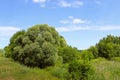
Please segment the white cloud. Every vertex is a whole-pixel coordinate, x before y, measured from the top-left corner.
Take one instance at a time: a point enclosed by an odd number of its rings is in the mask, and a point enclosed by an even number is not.
[[[120,26],[109,26],[105,25],[107,26],[96,27],[95,30],[100,30],[104,31],[113,30],[120,30]]]
[[[21,29],[20,28],[8,26],[0,26],[0,36],[10,36],[17,31]]]
[[[63,0],[61,0],[59,3],[60,6],[63,7],[71,7],[71,4]]]
[[[69,26],[65,26],[67,27],[58,27],[55,29],[59,32],[68,32],[72,31],[85,30],[89,30],[89,27],[85,27],[77,26],[71,26],[73,27]]]
[[[33,0],[33,2],[38,3],[45,3],[47,1],[45,0]]]
[[[59,0],[59,4],[57,4],[61,7],[74,7],[75,8],[76,7],[77,8],[83,5],[83,2],[81,1],[75,0],[72,2],[68,2],[64,0]]]
[[[72,23],[75,24],[81,24],[86,23],[86,21],[78,18],[74,18],[76,19],[73,19]]]
[[[35,3],[41,4],[40,5],[40,7],[46,7],[46,6],[51,8],[52,6],[52,8],[55,7],[61,7],[65,8],[69,7],[72,8],[70,7],[74,8],[78,8],[83,5],[83,2],[79,0],[72,0],[74,1],[70,0],[72,1],[64,0],[55,0],[57,1],[53,0],[31,0]],[[27,2],[28,2],[28,0],[24,0]],[[53,5],[54,5],[54,6],[53,7]]]
[[[15,32],[20,30],[20,28],[9,26],[0,26],[0,39],[1,45],[0,43],[0,48],[4,48],[9,42],[10,37],[15,33]]]
[[[81,1],[76,1],[72,3],[72,6],[77,8],[83,5],[83,2]]]
[[[102,26],[77,26],[73,25],[72,27],[70,26],[61,27],[57,27],[56,30],[60,32],[67,32],[74,31],[85,30],[89,30],[102,31],[107,31],[120,30],[120,26],[110,26],[106,25]]]
[[[74,18],[74,16],[68,16],[68,18],[64,20],[60,20],[60,23],[65,24],[84,24],[89,23],[87,22],[89,21],[78,18]]]
[[[47,7],[46,6],[46,4],[47,0],[33,0],[34,3],[39,3],[41,8]]]

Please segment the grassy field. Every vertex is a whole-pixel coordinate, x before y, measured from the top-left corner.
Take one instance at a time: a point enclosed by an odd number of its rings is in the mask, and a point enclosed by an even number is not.
[[[52,67],[55,69],[50,68],[51,70],[52,71],[43,70],[36,68],[29,68],[18,63],[8,58],[6,58],[2,56],[0,56],[0,80],[65,80],[61,77],[65,76],[63,75],[66,74],[64,69],[57,67]],[[110,61],[100,58],[96,59],[95,59],[91,61],[91,64],[95,70],[94,74],[88,77],[90,78],[87,80],[120,80],[120,61],[117,57],[117,61]]]
[[[59,80],[59,79],[53,76],[44,70],[38,69],[39,68],[34,68],[32,69],[21,65],[15,62],[10,59],[4,58],[5,57],[0,57],[0,80]]]
[[[90,80],[120,80],[120,62],[118,61],[110,61],[100,58],[98,59],[96,59],[91,62],[91,63],[94,67],[95,68],[95,72],[94,75],[90,76],[89,79]]]

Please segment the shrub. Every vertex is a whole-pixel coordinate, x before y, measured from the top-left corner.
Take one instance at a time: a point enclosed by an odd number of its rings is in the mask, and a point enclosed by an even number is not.
[[[92,74],[93,74],[94,70],[94,68],[88,63],[84,63],[84,61],[82,60],[80,61],[74,61],[70,64],[68,70],[69,68],[69,72],[71,76],[71,79],[74,80],[88,80],[88,76]]]

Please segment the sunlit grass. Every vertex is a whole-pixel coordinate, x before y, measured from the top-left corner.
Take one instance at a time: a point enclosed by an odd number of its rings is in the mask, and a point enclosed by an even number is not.
[[[93,60],[91,64],[95,67],[95,71],[94,75],[90,76],[89,80],[120,80],[120,62],[116,61],[110,61],[100,58],[98,59]]]
[[[29,68],[25,66],[23,66],[15,62],[10,59],[5,58],[1,57],[0,58],[0,80],[60,80],[50,74],[44,70],[43,70],[36,68]]]
[[[50,67],[47,69],[31,68],[29,68],[18,63],[13,61],[12,59],[6,58],[0,56],[0,80],[66,80],[67,75],[67,71],[66,70],[68,69],[61,67],[63,66],[59,67],[61,66]],[[117,61],[111,60],[111,61],[101,58],[97,58],[99,59],[94,59],[91,61],[91,65],[94,66],[95,70],[94,74],[89,76],[88,80],[120,80],[120,61],[118,61],[119,59],[117,58]]]

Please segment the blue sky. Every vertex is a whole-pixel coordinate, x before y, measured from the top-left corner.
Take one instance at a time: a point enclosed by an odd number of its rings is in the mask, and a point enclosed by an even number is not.
[[[101,39],[109,34],[117,36],[119,36],[120,30],[120,4],[119,6],[120,0],[0,0],[0,48],[4,48],[5,46],[9,44],[9,40],[12,35],[17,31],[20,30],[25,29],[25,30],[34,25],[39,24],[47,24],[56,28],[56,29],[66,40],[68,44],[79,49],[86,49],[93,45],[94,45]]]

